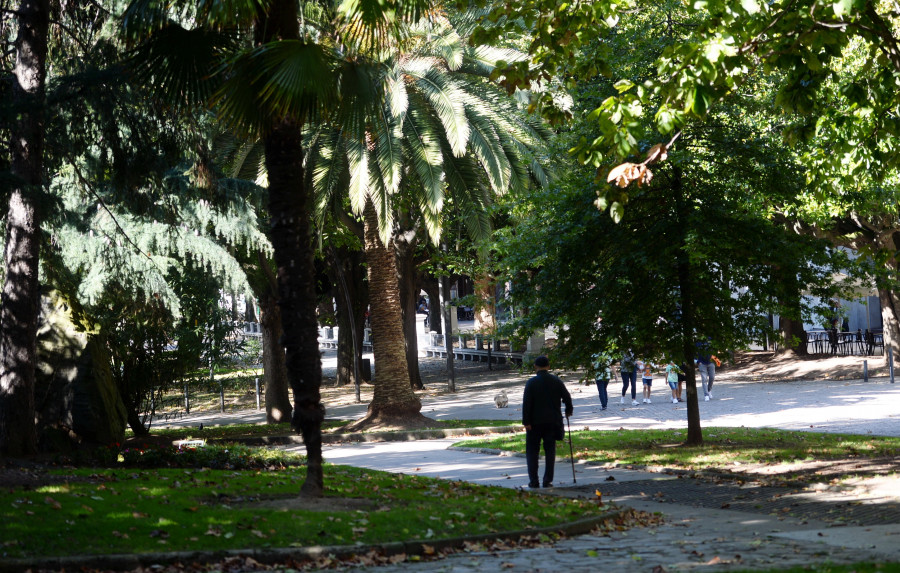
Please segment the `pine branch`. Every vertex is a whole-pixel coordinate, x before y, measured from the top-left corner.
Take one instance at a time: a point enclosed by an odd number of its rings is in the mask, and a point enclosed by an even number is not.
[[[143,251],[129,235],[120,224],[115,216],[102,199],[90,185],[82,174],[75,161],[69,156],[70,163],[77,177],[83,188],[87,190],[98,202],[111,218],[117,229],[125,238],[127,242],[131,244],[138,253],[144,256],[152,262],[156,266],[155,262],[151,256]],[[157,266],[157,270],[163,273],[162,269]]]

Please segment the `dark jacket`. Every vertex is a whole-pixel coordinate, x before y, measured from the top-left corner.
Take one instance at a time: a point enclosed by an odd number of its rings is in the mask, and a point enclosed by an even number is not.
[[[563,382],[556,376],[544,370],[539,370],[536,375],[527,381],[524,392],[522,415],[523,425],[528,426],[536,424],[562,424],[562,416],[559,405],[564,402],[566,406],[565,410],[567,417],[573,413],[573,405],[571,397]]]

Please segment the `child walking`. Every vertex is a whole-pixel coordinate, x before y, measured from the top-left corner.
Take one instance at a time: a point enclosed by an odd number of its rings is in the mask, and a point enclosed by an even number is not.
[[[643,398],[642,402],[649,405],[651,402],[650,395],[651,397],[652,379],[652,373],[654,366],[650,361],[646,361],[641,364],[642,374]]]
[[[672,396],[672,404],[678,404],[680,392],[679,391],[679,368],[672,363],[666,365],[666,372],[667,382],[671,390]]]

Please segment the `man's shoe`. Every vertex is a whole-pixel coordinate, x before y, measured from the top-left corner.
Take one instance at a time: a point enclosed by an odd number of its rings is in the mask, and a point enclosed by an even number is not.
[[[533,489],[539,489],[540,487],[541,486],[537,483],[529,483],[528,486],[528,488]]]
[[[635,400],[632,400],[632,404],[633,406],[637,406],[638,404],[639,403]]]
[[[544,483],[542,487],[545,488],[552,488],[553,486],[553,484],[551,483]]]
[[[710,395],[706,395],[704,398],[704,401],[709,401],[710,399]]]
[[[607,410],[607,408],[608,407],[604,406],[600,409],[603,410]]]

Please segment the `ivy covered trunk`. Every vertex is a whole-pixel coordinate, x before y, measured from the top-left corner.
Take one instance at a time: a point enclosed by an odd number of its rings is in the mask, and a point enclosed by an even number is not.
[[[378,235],[378,221],[376,211],[369,199],[364,210],[365,230],[365,247],[368,270],[371,311],[370,322],[372,330],[375,373],[374,394],[366,416],[352,425],[353,430],[372,426],[421,426],[427,420],[420,414],[421,403],[411,386],[405,346],[398,280],[397,262],[393,248],[384,245]]]
[[[15,44],[16,59],[11,90],[12,101],[18,113],[10,134],[10,161],[14,187],[9,197],[6,228],[5,275],[0,312],[0,452],[15,456],[35,453],[37,449],[34,390],[37,355],[36,339],[40,304],[39,273],[39,255],[41,219],[37,204],[42,188],[44,129],[43,113],[48,42],[49,0],[21,0],[15,14],[19,24]]]
[[[266,421],[270,424],[287,422],[291,420],[293,408],[290,401],[288,377],[283,349],[279,343],[283,333],[281,312],[278,306],[274,290],[267,290],[260,298],[261,311],[260,324],[262,343],[262,350],[263,370],[265,378],[265,395]]]

